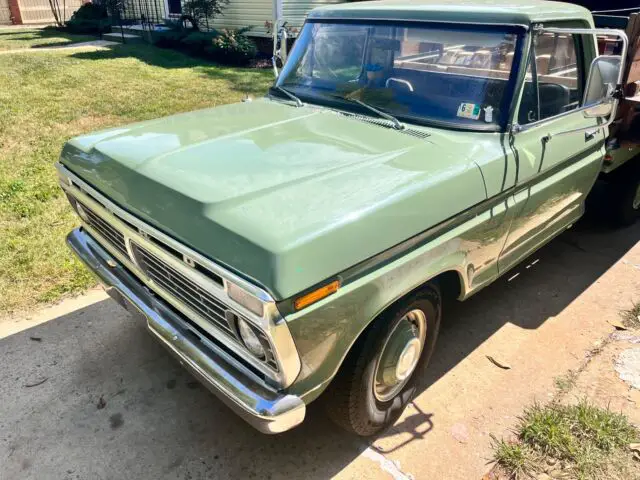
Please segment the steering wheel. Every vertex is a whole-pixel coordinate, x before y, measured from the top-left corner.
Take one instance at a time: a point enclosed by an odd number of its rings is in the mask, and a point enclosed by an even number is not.
[[[385,88],[389,88],[389,86],[390,82],[394,82],[406,85],[408,88],[410,92],[414,92],[414,89],[411,83],[407,80],[400,78],[390,77],[386,80],[385,84]]]

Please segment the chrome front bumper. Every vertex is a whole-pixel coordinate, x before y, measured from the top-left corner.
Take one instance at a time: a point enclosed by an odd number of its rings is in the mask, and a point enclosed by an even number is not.
[[[249,375],[202,343],[186,328],[184,320],[156,296],[83,230],[79,227],[67,236],[67,243],[72,250],[98,277],[110,295],[128,310],[142,314],[149,330],[178,360],[212,392],[246,421],[261,432],[273,434],[289,430],[302,422],[305,416],[306,406],[299,397],[278,392],[254,376]]]

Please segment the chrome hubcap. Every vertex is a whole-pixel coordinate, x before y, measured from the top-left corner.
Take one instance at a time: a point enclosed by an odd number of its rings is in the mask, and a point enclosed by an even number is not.
[[[425,341],[427,325],[424,313],[417,309],[409,312],[400,320],[388,337],[381,352],[376,365],[373,390],[376,399],[383,402],[390,400],[399,393],[409,380],[419,361]]]
[[[639,183],[636,188],[636,190],[633,202],[633,208],[636,210],[640,209],[640,183]]]
[[[416,338],[411,340],[406,344],[405,348],[401,354],[397,365],[395,374],[397,379],[401,381],[409,377],[415,368],[419,358],[419,354],[421,350],[421,342]]]

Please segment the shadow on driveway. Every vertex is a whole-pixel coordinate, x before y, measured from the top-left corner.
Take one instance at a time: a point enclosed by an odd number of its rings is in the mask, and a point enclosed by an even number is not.
[[[367,446],[361,441],[345,435],[330,423],[315,408],[311,408],[305,423],[299,428],[279,436],[264,436],[251,428],[196,381],[148,334],[141,321],[134,319],[109,299],[1,340],[0,350],[3,366],[0,376],[0,478],[274,478],[324,479],[336,474]],[[44,384],[28,387],[45,379]]]
[[[144,327],[109,299],[1,340],[0,353],[3,367],[0,373],[0,478],[286,478],[325,479],[337,474],[356,459],[368,445],[362,440],[349,436],[333,426],[315,404],[308,409],[307,419],[299,428],[278,436],[264,436],[245,424],[179,366],[147,333]],[[502,279],[463,304],[455,304],[447,311],[439,343],[427,374],[420,383],[423,390],[447,373],[507,322],[533,330],[568,306],[640,239],[640,225],[619,231],[604,230],[588,218],[571,231],[565,233],[508,275],[520,274],[512,280]],[[439,426],[433,420],[437,412],[420,411],[417,407],[383,437],[403,432],[411,432],[410,442],[418,440]]]
[[[640,223],[625,229],[614,230],[605,226],[607,212],[595,210],[586,215],[574,228],[564,233],[524,261],[504,276],[465,302],[455,302],[450,305],[445,305],[439,339],[428,369],[419,386],[418,395],[439,379],[454,369],[464,359],[507,323],[529,330],[537,329],[547,320],[559,314],[640,241]],[[402,433],[409,433],[411,438],[395,445],[387,453],[423,437],[437,427],[434,412],[422,411],[414,405],[413,413],[387,431],[382,437],[392,437]],[[596,192],[598,198],[605,192]],[[629,308],[633,305],[630,297]]]

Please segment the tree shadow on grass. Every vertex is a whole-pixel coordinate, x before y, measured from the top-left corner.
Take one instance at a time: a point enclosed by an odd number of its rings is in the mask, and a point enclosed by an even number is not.
[[[115,45],[104,49],[74,53],[71,57],[84,60],[105,60],[119,58],[134,58],[148,65],[166,69],[184,69],[189,68],[193,69],[202,76],[217,80],[224,80],[228,82],[232,90],[255,96],[263,95],[268,84],[273,78],[271,70],[246,67],[236,67],[217,64],[204,59],[190,56],[180,51],[160,48],[144,44],[126,44],[122,45]]]
[[[15,49],[32,49],[65,46],[76,43],[99,39],[98,36],[83,34],[74,34],[61,30],[53,28],[41,28],[43,29],[9,31],[5,32],[0,32],[0,42],[7,47],[12,47],[12,42],[16,41]],[[43,42],[25,46],[22,43],[27,41],[38,42]],[[57,41],[46,41],[50,39],[61,39]]]

